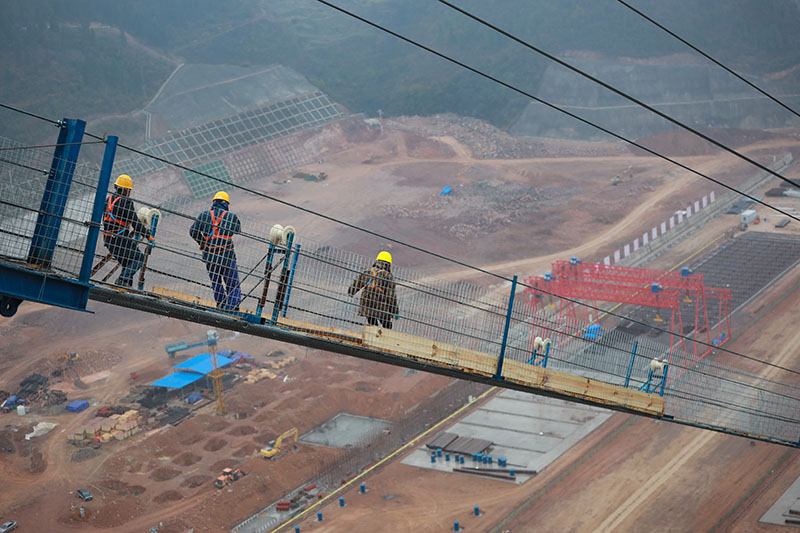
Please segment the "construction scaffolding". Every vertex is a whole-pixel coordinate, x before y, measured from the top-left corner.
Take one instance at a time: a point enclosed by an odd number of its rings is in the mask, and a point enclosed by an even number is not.
[[[517,278],[500,289],[427,277],[396,262],[391,268],[391,282],[396,290],[399,312],[393,317],[381,309],[372,309],[395,327],[363,324],[364,298],[347,294],[355,279],[368,274],[375,260],[272,226],[261,218],[241,216],[241,225],[229,239],[236,252],[237,282],[228,290],[238,301],[221,301],[205,256],[187,230],[209,212],[208,202],[187,198],[175,202],[154,184],[134,185],[130,197],[137,207],[160,210],[162,217],[149,259],[146,278],[139,290],[105,282],[103,270],[90,278],[93,263],[107,254],[97,252],[98,240],[116,149],[116,137],[106,138],[106,157],[101,168],[76,164],[83,131],[81,121],[63,121],[57,152],[1,141],[10,148],[0,165],[0,198],[4,209],[0,225],[0,284],[4,316],[12,316],[22,299],[85,310],[86,298],[223,328],[465,379],[590,404],[792,446],[800,446],[800,392],[785,374],[769,375],[750,369],[716,365],[710,358],[672,358],[665,366],[653,367],[672,352],[672,344],[639,339],[618,330],[594,339],[585,335],[592,325],[576,317],[555,317],[546,310],[534,309],[518,293]],[[726,293],[700,290],[693,279],[686,287],[652,292],[652,286],[636,287],[651,300],[668,300],[675,310],[674,300],[687,297],[726,300]],[[711,342],[688,336],[698,345],[712,350],[719,331],[708,316]],[[678,327],[676,343],[688,340]],[[537,342],[537,335],[550,340],[546,343]]]

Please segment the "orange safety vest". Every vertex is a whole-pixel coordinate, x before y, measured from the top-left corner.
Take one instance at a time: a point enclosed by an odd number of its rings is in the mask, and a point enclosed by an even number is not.
[[[103,236],[110,237],[122,234],[126,230],[127,224],[122,223],[113,216],[112,211],[113,207],[122,196],[118,196],[112,201],[113,197],[109,196],[108,202],[103,221],[108,223],[109,228],[103,230]],[[119,229],[113,227],[115,224]]]
[[[209,251],[225,251],[233,249],[232,236],[224,236],[219,233],[219,225],[227,212],[228,211],[223,211],[219,218],[216,218],[212,208],[209,212],[211,217],[212,227],[212,234],[204,237],[206,244],[205,249]],[[214,245],[210,245],[209,242],[213,239],[221,239],[231,241],[226,244]]]

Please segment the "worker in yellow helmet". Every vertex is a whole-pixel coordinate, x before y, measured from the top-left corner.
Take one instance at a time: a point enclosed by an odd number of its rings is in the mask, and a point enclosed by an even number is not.
[[[189,232],[191,237],[198,243],[202,252],[202,257],[207,269],[216,303],[218,309],[238,311],[241,298],[241,294],[236,255],[234,250],[233,235],[241,232],[241,224],[237,216],[229,211],[230,197],[225,191],[218,191],[213,198],[211,208],[201,213],[192,225]]]
[[[151,238],[151,232],[137,217],[134,204],[130,197],[133,186],[133,182],[129,175],[123,174],[118,176],[114,183],[114,190],[107,199],[103,220],[103,238],[104,244],[114,258],[123,268],[116,282],[117,286],[132,287],[134,275],[144,263],[145,256],[138,248],[134,235],[139,234],[147,238]]]
[[[368,325],[374,326],[381,325],[386,329],[392,329],[392,318],[397,319],[399,311],[394,278],[391,272],[392,256],[388,251],[381,251],[370,269],[363,271],[348,289],[348,294],[352,296],[361,291],[359,314],[367,319]]]

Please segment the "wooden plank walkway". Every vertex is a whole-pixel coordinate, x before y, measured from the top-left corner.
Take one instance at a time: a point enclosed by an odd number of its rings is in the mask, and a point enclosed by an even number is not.
[[[193,305],[206,307],[212,309],[216,309],[216,302],[212,300],[193,295],[170,289],[153,286],[150,290],[151,293],[158,295],[170,300],[183,302]],[[246,309],[241,309],[241,312],[252,314],[255,314],[255,311]]]
[[[653,415],[662,416],[665,408],[664,397],[584,377],[511,360],[504,360],[503,377],[512,382],[532,388],[553,392],[610,406],[618,406]],[[381,351],[411,358],[430,364],[449,367],[470,373],[493,376],[497,365],[497,356],[432,341],[427,339],[367,325],[364,329],[364,345]]]

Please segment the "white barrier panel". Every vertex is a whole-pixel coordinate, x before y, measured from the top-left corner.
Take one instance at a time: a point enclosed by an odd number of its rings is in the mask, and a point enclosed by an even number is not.
[[[616,250],[614,253],[614,262],[616,263],[620,261],[620,250]]]
[[[712,204],[715,200],[715,192],[713,191],[711,192],[710,193],[710,201]]]
[[[699,201],[695,201],[694,203],[694,207],[695,213],[699,212],[700,208],[700,203]]]
[[[607,255],[604,259],[604,264],[606,265],[610,265],[611,263],[610,257],[608,256]]]
[[[647,233],[644,233],[642,239],[643,237],[643,246],[646,246],[648,243],[648,237],[649,237]]]
[[[662,222],[661,225],[661,233],[662,235],[666,233],[667,229],[667,225],[666,222]]]
[[[624,247],[624,257],[628,257],[630,254],[630,245],[628,244],[627,243]]]
[[[651,230],[651,235],[653,240],[657,239],[658,235],[657,228],[655,227],[654,226]]]
[[[675,224],[675,218],[673,215],[669,220],[669,228],[672,229],[674,228]]]
[[[692,215],[692,210],[691,206],[688,206],[686,209],[686,214],[687,218],[691,217]]]
[[[702,199],[702,206],[703,208],[707,207],[708,203],[707,200],[707,196],[704,196]]]
[[[639,240],[638,238],[634,240],[633,244],[633,248],[634,252],[638,250],[639,246]]]

